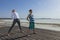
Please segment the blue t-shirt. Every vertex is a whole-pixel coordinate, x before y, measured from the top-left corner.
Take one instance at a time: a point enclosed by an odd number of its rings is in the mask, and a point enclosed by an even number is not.
[[[34,19],[32,14],[29,14],[29,18],[30,22],[34,22]]]

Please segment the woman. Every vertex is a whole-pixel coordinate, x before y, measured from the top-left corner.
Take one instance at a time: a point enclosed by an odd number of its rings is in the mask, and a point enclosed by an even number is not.
[[[31,29],[35,35],[35,26],[34,19],[32,13],[32,9],[29,10],[29,16],[28,14],[27,19],[29,22],[29,28],[28,33]]]

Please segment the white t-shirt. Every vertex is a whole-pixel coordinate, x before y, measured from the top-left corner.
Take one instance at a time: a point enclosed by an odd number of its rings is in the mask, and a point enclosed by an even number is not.
[[[15,13],[11,13],[13,14],[11,15],[13,19],[19,19],[19,16],[17,12],[13,12]]]

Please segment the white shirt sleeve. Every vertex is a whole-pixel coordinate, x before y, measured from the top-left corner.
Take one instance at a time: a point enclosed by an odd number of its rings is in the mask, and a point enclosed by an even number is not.
[[[11,18],[13,18],[13,13],[11,13]]]

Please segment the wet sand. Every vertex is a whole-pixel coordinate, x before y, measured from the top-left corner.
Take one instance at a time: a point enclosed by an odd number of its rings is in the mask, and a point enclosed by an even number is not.
[[[52,31],[50,30],[38,29],[36,27],[35,31],[36,29],[36,34],[32,34],[31,36],[27,36],[23,37],[21,36],[27,35],[33,33],[31,32],[27,33],[28,27],[22,27],[22,29],[24,32],[25,33],[20,33],[17,26],[16,26],[12,29],[11,33],[13,34],[10,34],[12,38],[17,38],[16,37],[18,38],[14,40],[60,40],[60,32],[58,31]],[[4,34],[8,32],[8,29],[11,27],[0,27],[0,33]],[[7,38],[11,39],[9,40],[13,40],[8,37]],[[1,35],[0,34],[0,36],[1,36]],[[19,38],[20,37],[22,38]],[[1,37],[0,39],[1,40]]]

